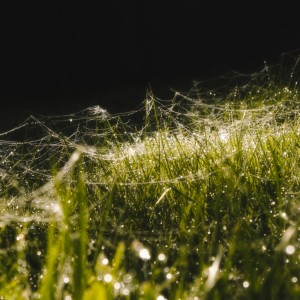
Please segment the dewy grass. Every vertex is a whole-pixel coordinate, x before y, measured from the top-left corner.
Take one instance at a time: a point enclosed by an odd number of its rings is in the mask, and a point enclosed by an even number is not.
[[[1,145],[0,260],[0,299],[158,299],[300,299],[299,197],[300,189],[300,97],[294,68],[288,81],[266,69],[259,74],[254,74],[229,90],[227,84],[220,89],[203,91],[197,86],[188,94],[177,93],[170,102],[158,101],[150,93],[145,101],[144,121],[140,122],[140,111],[110,116],[103,108],[95,107],[67,116],[31,118],[15,130],[2,135]],[[20,135],[25,128],[27,136],[25,140],[10,139],[11,133]]]

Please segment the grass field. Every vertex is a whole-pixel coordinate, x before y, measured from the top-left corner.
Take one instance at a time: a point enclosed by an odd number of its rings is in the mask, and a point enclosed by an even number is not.
[[[223,84],[210,88],[211,82],[197,85],[188,94],[175,93],[173,99],[166,101],[158,100],[149,92],[141,108],[134,112],[112,115],[100,107],[94,107],[66,116],[30,118],[17,128],[0,136],[0,261],[0,299],[62,299],[66,300],[123,299],[300,299],[300,293],[300,98],[297,77],[297,59],[289,69],[282,64],[273,69],[267,68],[256,74],[224,77]],[[23,140],[10,138],[15,135],[22,136]]]

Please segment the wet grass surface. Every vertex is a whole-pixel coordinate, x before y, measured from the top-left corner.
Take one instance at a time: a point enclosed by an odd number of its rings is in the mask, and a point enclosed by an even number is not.
[[[299,247],[300,137],[300,101],[298,85],[294,73],[288,72],[290,80],[280,80],[266,69],[262,73],[241,78],[240,84],[229,89],[225,84],[221,88],[201,90],[201,86],[197,86],[185,95],[177,93],[171,101],[157,100],[150,91],[140,111],[110,115],[102,108],[95,106],[78,113],[56,117],[30,118],[1,140],[0,265],[0,299],[194,299],[298,299],[300,295]],[[16,131],[24,136],[24,140],[18,142],[8,139]]]

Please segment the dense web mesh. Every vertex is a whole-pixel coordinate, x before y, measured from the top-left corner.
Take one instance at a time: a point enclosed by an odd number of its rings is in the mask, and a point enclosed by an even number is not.
[[[13,220],[17,221],[24,212],[26,205],[35,203],[35,211],[26,216],[25,220],[45,218],[45,213],[54,212],[57,208],[54,194],[54,178],[62,179],[67,176],[76,160],[72,161],[72,154],[77,153],[87,158],[88,163],[101,161],[111,164],[126,160],[135,155],[146,155],[147,140],[151,141],[160,130],[166,134],[169,139],[181,139],[182,144],[188,145],[191,135],[199,135],[215,133],[217,137],[226,140],[231,131],[247,127],[248,133],[260,127],[278,128],[280,122],[297,119],[299,115],[298,86],[298,67],[299,57],[287,53],[277,65],[270,66],[266,65],[260,72],[246,75],[232,72],[223,76],[202,82],[194,82],[194,86],[187,94],[174,90],[174,98],[170,100],[158,99],[149,91],[144,102],[134,111],[111,115],[106,109],[99,106],[89,107],[83,111],[57,116],[31,116],[16,128],[0,133],[0,143],[1,209],[1,223],[5,224]],[[113,184],[120,185],[132,185],[165,184],[184,180],[184,175],[172,178],[168,177],[157,180],[144,181],[134,180],[118,181]],[[108,182],[87,177],[87,184],[91,186],[110,186]],[[186,175],[190,179],[199,180],[198,170],[195,174]],[[273,87],[280,87],[277,93],[272,93]],[[256,106],[257,98],[261,99],[261,106]],[[278,101],[282,102],[279,106]]]
[[[265,65],[262,71],[252,74],[230,73],[215,79],[194,83],[194,87],[187,92],[174,91],[173,99],[166,100],[158,99],[149,91],[144,102],[134,111],[117,114],[112,114],[100,106],[89,107],[82,111],[56,116],[31,116],[17,127],[0,134],[0,226],[3,230],[12,224],[18,224],[20,233],[25,228],[30,233],[30,225],[43,234],[51,222],[65,223],[66,210],[72,226],[76,227],[78,208],[71,200],[82,173],[86,190],[89,230],[88,234],[91,262],[102,249],[116,249],[111,240],[127,239],[147,243],[153,242],[163,245],[163,239],[174,240],[174,249],[180,231],[182,210],[188,215],[193,207],[193,192],[186,192],[186,185],[205,192],[210,197],[206,187],[210,184],[211,176],[216,176],[216,169],[205,170],[201,163],[195,163],[196,158],[203,156],[209,161],[212,152],[216,161],[234,160],[238,155],[233,148],[238,146],[250,157],[258,154],[260,145],[272,132],[272,138],[300,134],[296,129],[300,111],[298,88],[299,68],[299,57],[293,54],[284,55],[280,63],[273,66]],[[254,165],[242,165],[239,177],[246,170],[253,172],[251,184],[256,180],[267,181],[267,171]],[[298,186],[298,179],[289,177],[291,190]],[[212,221],[207,213],[200,218],[210,226]],[[164,201],[169,197],[181,199],[177,203]],[[9,244],[3,250],[6,254],[11,249]],[[65,202],[70,204],[70,209],[65,207]],[[142,199],[136,199],[137,195],[143,195]],[[257,135],[261,129],[263,135]]]
[[[213,120],[224,122],[224,115],[234,111],[239,107],[242,112],[246,109],[240,106],[240,101],[246,101],[251,105],[251,100],[259,94],[265,106],[253,110],[260,113],[261,117],[258,122],[268,122],[267,112],[274,114],[273,108],[276,100],[270,90],[273,86],[282,86],[282,93],[292,93],[298,86],[297,78],[299,77],[298,58],[291,54],[284,54],[281,61],[276,65],[270,66],[266,65],[260,72],[249,74],[243,74],[232,72],[210,80],[199,82],[194,82],[194,87],[189,91],[185,93],[174,91],[174,98],[170,100],[157,99],[151,92],[147,93],[145,101],[134,111],[111,115],[106,109],[99,106],[89,107],[85,110],[65,115],[53,116],[31,116],[16,128],[0,133],[1,140],[1,161],[2,171],[10,169],[22,157],[15,157],[16,150],[25,147],[23,155],[35,153],[34,159],[24,159],[29,165],[36,161],[41,163],[50,159],[54,153],[58,152],[67,145],[74,150],[78,145],[90,147],[108,147],[109,141],[116,141],[120,142],[133,141],[138,137],[146,136],[145,132],[154,132],[148,128],[158,129],[158,121],[167,124],[168,128],[175,131],[183,127],[188,131],[192,131],[189,125],[193,125],[195,120],[189,116],[194,117],[197,113],[202,116],[197,121],[205,125],[209,118],[204,117],[213,115]],[[282,105],[282,111],[275,114],[279,118],[291,117],[297,113],[297,102],[292,98],[286,99],[295,105],[295,110],[289,108],[287,112]],[[27,168],[28,173],[35,170]],[[281,94],[277,94],[278,98],[281,98]],[[228,100],[232,106],[229,107]],[[228,123],[232,122],[229,118]]]

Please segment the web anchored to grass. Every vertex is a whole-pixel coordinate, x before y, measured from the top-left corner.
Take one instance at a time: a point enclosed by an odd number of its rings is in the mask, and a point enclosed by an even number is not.
[[[244,299],[258,297],[262,299],[297,299],[300,294],[299,248],[300,136],[300,100],[297,79],[298,58],[284,56],[283,62],[271,68],[266,66],[260,73],[248,75],[233,74],[211,81],[196,83],[189,93],[174,92],[174,99],[166,101],[156,99],[150,91],[142,106],[133,112],[112,115],[99,106],[68,115],[31,117],[17,128],[1,134],[0,159],[1,196],[0,209],[0,296],[4,299],[209,299]]]

